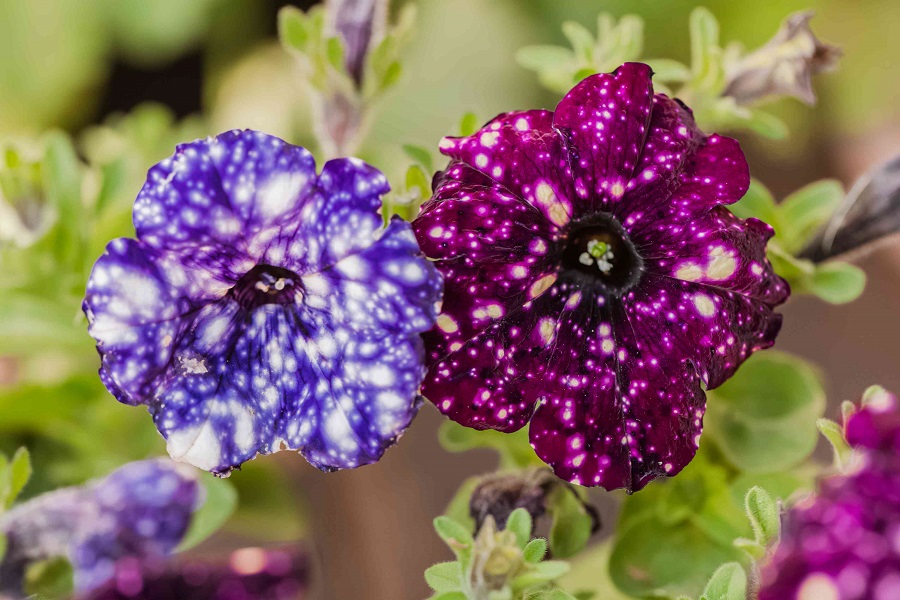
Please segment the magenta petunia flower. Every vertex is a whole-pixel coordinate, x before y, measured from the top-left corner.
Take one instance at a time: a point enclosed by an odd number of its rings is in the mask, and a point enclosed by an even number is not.
[[[383,173],[355,158],[331,159],[318,175],[310,152],[256,131],[234,131],[177,147],[176,154],[153,167],[133,207],[137,239],[114,239],[94,266],[83,305],[102,360],[99,374],[109,390],[123,403],[147,405],[172,457],[218,474],[226,474],[257,455],[296,449],[314,466],[326,471],[372,463],[403,433],[421,405],[417,392],[425,371],[421,333],[433,326],[442,283],[434,267],[422,256],[409,224],[395,219],[382,228],[381,197],[390,188]]]
[[[656,476],[676,474],[691,460],[699,444],[707,388],[719,386],[753,351],[773,345],[782,318],[772,310],[789,296],[788,285],[774,273],[764,254],[772,229],[756,219],[738,220],[723,206],[740,200],[749,185],[748,166],[736,141],[699,132],[686,106],[653,91],[649,66],[629,62],[613,73],[590,76],[568,93],[553,112],[540,110],[502,114],[470,137],[443,139],[440,150],[452,159],[413,225],[422,249],[445,277],[445,296],[436,327],[425,336],[431,367],[422,392],[455,422],[480,429],[517,430],[530,421],[530,440],[538,455],[561,477],[582,485],[638,490]]]
[[[195,558],[182,558],[178,560],[139,560],[132,558],[123,559],[116,564],[115,573],[107,584],[87,594],[76,596],[77,600],[157,600],[170,599],[193,600],[301,600],[306,597],[309,574],[309,562],[305,552],[298,548],[271,549],[243,548],[231,553],[227,563],[205,561]]]
[[[850,473],[831,477],[822,482],[817,495],[795,506],[783,517],[783,535],[771,559],[762,567],[759,600],[894,600],[900,597],[900,413],[893,395],[881,393],[877,399],[852,416],[846,424],[846,438],[856,452]]]

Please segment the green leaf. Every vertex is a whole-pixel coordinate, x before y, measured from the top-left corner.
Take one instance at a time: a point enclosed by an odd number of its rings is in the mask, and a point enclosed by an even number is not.
[[[5,536],[0,532],[0,564],[3,560],[7,549],[7,540]]]
[[[409,144],[406,144],[401,147],[408,157],[418,164],[428,173],[434,172],[432,156],[430,151],[422,147]]]
[[[448,592],[461,590],[461,579],[463,575],[460,563],[456,561],[435,564],[427,569],[424,574],[425,579],[430,588],[436,592]]]
[[[825,404],[825,393],[816,370],[808,363],[798,357],[774,351],[769,351],[752,355],[731,379],[710,394],[705,417],[705,435],[714,440],[725,456],[734,466],[743,471],[764,473],[784,470],[804,460],[814,449],[818,436],[815,421],[822,414]]]
[[[461,547],[470,546],[474,540],[471,532],[459,523],[445,516],[440,516],[435,518],[433,523],[435,529],[438,534],[454,551]]]
[[[482,448],[492,448],[500,454],[500,468],[505,469],[523,468],[531,466],[540,466],[544,464],[536,455],[529,442],[527,428],[523,428],[516,432],[508,434],[492,430],[481,431],[465,427],[450,421],[444,421],[439,430],[439,441],[444,448],[452,452],[459,452]]]
[[[516,53],[515,58],[520,65],[530,70],[538,72],[545,72],[562,71],[569,72],[575,69],[577,65],[575,58],[571,50],[562,47],[549,45],[533,45],[521,48]]]
[[[777,502],[762,487],[756,486],[749,490],[745,499],[745,508],[753,530],[756,541],[763,546],[767,547],[776,543],[780,539],[781,526],[780,511]]]
[[[292,6],[285,6],[278,13],[278,32],[281,43],[286,49],[301,52],[306,52],[310,38],[310,34],[307,28],[305,15],[302,11]]]
[[[74,571],[70,563],[65,558],[56,558],[31,564],[26,568],[24,589],[27,596],[33,595],[43,598],[67,598],[73,593]]]
[[[564,561],[553,560],[551,561],[545,561],[529,566],[528,570],[524,573],[514,578],[511,584],[514,590],[522,590],[537,585],[542,585],[553,581],[566,574],[570,569],[570,564]]]
[[[463,137],[471,136],[479,130],[479,120],[477,116],[474,112],[467,112],[461,117],[458,129],[459,129],[459,135]]]
[[[831,445],[834,453],[834,458],[835,464],[838,469],[842,469],[847,465],[849,460],[852,455],[852,449],[846,440],[844,436],[843,428],[837,423],[829,419],[823,418],[817,419],[817,427],[819,431]]]
[[[326,56],[329,63],[336,71],[343,73],[345,69],[344,64],[344,49],[342,40],[338,37],[329,37],[326,42]]]
[[[524,600],[579,600],[579,597],[574,596],[560,589],[543,589],[532,592],[525,593]]]
[[[429,177],[420,165],[411,165],[406,172],[405,184],[407,191],[415,191],[418,196],[418,200],[412,208],[413,212],[412,217],[415,217],[420,203],[431,196],[431,187]]]
[[[432,596],[429,600],[468,600],[466,595],[460,591],[447,591]]]
[[[547,540],[541,538],[537,538],[530,541],[523,549],[523,558],[526,562],[533,563],[540,562],[546,554],[547,550]]]
[[[400,79],[402,75],[402,64],[398,61],[393,61],[387,68],[381,80],[380,90],[385,90],[396,84]]]
[[[200,477],[205,490],[205,499],[203,505],[194,513],[188,530],[178,547],[178,551],[184,551],[197,545],[221,528],[236,509],[238,501],[237,492],[231,483],[226,480],[205,473]]]
[[[734,542],[735,547],[745,552],[754,560],[759,561],[766,555],[766,547],[756,541],[745,538],[737,538]]]
[[[864,290],[867,278],[863,270],[849,263],[837,262],[829,262],[817,266],[816,270],[808,282],[808,290],[826,302],[833,304],[843,304],[851,302],[860,296]]]
[[[691,72],[690,68],[680,62],[669,59],[648,59],[643,61],[650,65],[654,73],[653,78],[654,82],[658,81],[663,82],[683,82],[688,81],[691,77]]]
[[[558,486],[550,495],[547,502],[547,508],[552,517],[552,522],[549,534],[549,545],[554,556],[558,558],[567,558],[578,553],[586,546],[591,534],[593,520],[584,505],[576,495],[575,491],[567,486]]]
[[[672,526],[665,525],[653,518],[646,518],[618,531],[609,564],[610,575],[618,588],[629,596],[641,597],[662,595],[669,596],[684,594],[695,597],[718,566],[726,562],[740,560],[742,553],[732,546],[724,546],[711,539],[703,530],[690,522]]]
[[[20,447],[15,454],[9,464],[9,487],[6,493],[4,508],[9,508],[15,501],[31,477],[32,473],[32,469],[29,451],[24,447]]]
[[[472,493],[481,482],[481,477],[477,476],[472,476],[463,481],[444,511],[445,516],[461,524],[470,531],[474,531],[475,523],[470,514],[469,506]]]
[[[745,195],[736,203],[729,206],[729,210],[739,217],[744,219],[753,217],[761,220],[773,226],[777,232],[779,231],[777,209],[773,196],[765,186],[757,179],[751,179],[751,183]]]
[[[574,21],[567,21],[562,24],[562,31],[574,49],[576,55],[580,55],[581,59],[589,64],[593,62],[593,51],[595,43],[593,35],[581,24]]]
[[[701,600],[746,600],[747,596],[747,578],[743,568],[738,562],[733,562],[722,565],[714,574],[704,590]]]
[[[764,137],[775,140],[781,140],[787,138],[789,134],[788,126],[779,118],[765,111],[755,108],[750,110],[749,115],[742,118],[736,119],[735,125],[740,125]]]
[[[795,254],[805,247],[815,233],[831,216],[845,194],[842,184],[835,180],[821,180],[806,186],[794,192],[784,199],[779,206],[782,227],[779,235],[782,246],[791,254]]]
[[[716,89],[720,73],[721,50],[719,46],[719,28],[717,20],[709,10],[703,7],[697,7],[692,11],[689,20],[691,47],[692,69],[697,86],[704,90],[719,91]]]
[[[520,549],[524,548],[531,538],[532,526],[533,525],[531,516],[525,508],[516,508],[508,517],[505,530],[513,533],[516,538],[516,542]]]

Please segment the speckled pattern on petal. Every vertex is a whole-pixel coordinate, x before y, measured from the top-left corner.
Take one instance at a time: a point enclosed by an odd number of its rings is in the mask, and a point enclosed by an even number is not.
[[[759,600],[894,600],[900,590],[900,546],[896,541],[900,535],[900,414],[896,399],[892,394],[879,390],[877,399],[849,417],[845,429],[846,438],[854,449],[854,458],[849,465],[849,470],[822,480],[816,494],[800,501],[783,515],[782,535],[778,545],[761,569]]]
[[[726,380],[752,352],[772,345],[782,322],[772,308],[788,299],[788,285],[774,274],[764,252],[773,230],[757,219],[739,220],[723,207],[740,199],[749,184],[748,166],[735,140],[699,132],[687,107],[663,95],[654,95],[647,65],[628,63],[612,74],[593,75],[580,83],[561,101],[555,113],[532,111],[503,114],[470,137],[444,139],[440,149],[453,160],[436,179],[436,191],[412,224],[423,250],[445,277],[444,301],[436,326],[424,337],[431,367],[422,391],[442,412],[466,426],[513,431],[530,422],[530,437],[535,450],[562,478],[584,485],[638,490],[655,477],[676,475],[692,458],[700,442],[705,404],[704,386],[712,388]]]
[[[423,258],[409,224],[396,219],[383,229],[379,208],[389,184],[379,171],[355,158],[328,161],[318,176],[310,152],[259,132],[237,131],[179,146],[175,155],[152,168],[135,204],[134,217],[139,240],[115,239],[96,263],[88,283],[84,307],[102,359],[101,379],[121,402],[147,405],[173,457],[223,476],[260,453],[297,450],[323,471],[375,462],[407,427],[421,405],[417,391],[425,372],[421,333],[433,327],[443,282],[434,267]]]

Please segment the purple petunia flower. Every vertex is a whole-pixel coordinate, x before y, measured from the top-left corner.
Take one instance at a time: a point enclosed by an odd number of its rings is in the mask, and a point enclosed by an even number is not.
[[[553,112],[538,110],[501,114],[471,137],[443,139],[440,150],[452,159],[413,226],[421,246],[445,277],[443,308],[436,327],[425,336],[431,366],[422,393],[456,422],[480,429],[517,430],[530,421],[530,440],[538,455],[561,477],[578,484],[638,490],[656,476],[677,474],[697,451],[706,402],[701,383],[710,389],[724,382],[753,351],[771,346],[782,322],[772,308],[789,297],[788,285],[774,273],[764,254],[772,228],[756,219],[738,220],[723,206],[740,200],[749,185],[748,164],[735,140],[701,134],[684,104],[654,93],[649,66],[629,62],[614,73],[590,76],[568,93]]]
[[[771,559],[762,569],[759,600],[894,600],[900,597],[900,413],[893,395],[880,393],[875,401],[850,417],[846,425],[846,439],[857,452],[851,472],[845,475],[831,477],[823,481],[816,496],[792,508],[783,518],[783,535]]]
[[[293,448],[323,471],[374,463],[407,427],[421,403],[416,394],[424,373],[421,333],[433,325],[441,287],[440,275],[421,255],[409,225],[396,219],[382,230],[381,195],[390,189],[383,174],[354,158],[330,160],[318,175],[310,152],[256,131],[234,131],[177,147],[176,154],[152,168],[133,208],[137,239],[114,239],[93,268],[83,306],[103,361],[99,374],[110,391],[123,403],[147,405],[174,458],[223,475],[256,456]]]
[[[20,585],[26,566],[32,562],[63,556],[73,564],[76,590],[91,590],[105,583],[114,575],[116,561],[124,557],[160,557],[171,553],[184,537],[194,512],[203,501],[201,488],[190,468],[178,465],[165,458],[127,464],[101,480],[79,487],[66,488],[45,494],[18,506],[0,517],[0,530],[7,538],[8,547],[0,568],[3,589]]]

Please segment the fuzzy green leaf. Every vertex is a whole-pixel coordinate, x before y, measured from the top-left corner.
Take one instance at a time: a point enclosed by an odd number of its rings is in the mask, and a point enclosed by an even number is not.
[[[523,508],[516,508],[508,517],[505,530],[513,533],[516,538],[516,542],[520,549],[524,548],[531,538],[532,526],[533,525],[531,515]]]
[[[9,508],[15,501],[31,477],[32,473],[32,469],[29,451],[24,447],[20,447],[14,455],[8,466],[9,471],[9,487],[6,491],[4,508]]]
[[[418,164],[428,173],[433,173],[433,162],[431,153],[429,150],[419,146],[408,144],[406,144],[401,147],[408,157]]]
[[[279,38],[282,44],[286,49],[301,52],[306,52],[310,37],[309,32],[307,28],[305,15],[302,11],[292,6],[287,6],[278,11],[278,30]]]
[[[782,228],[778,233],[782,245],[790,254],[795,254],[805,246],[813,235],[831,216],[845,195],[843,187],[839,181],[826,179],[812,183],[794,192],[784,199],[779,206]]]
[[[745,499],[745,508],[757,542],[766,547],[776,543],[780,539],[781,525],[780,512],[778,504],[773,497],[761,487],[755,486],[749,490]]]
[[[516,53],[515,58],[520,65],[526,68],[538,72],[551,71],[572,71],[577,64],[574,56],[571,50],[562,47],[549,45],[533,45],[521,48]]]
[[[728,460],[740,470],[760,473],[780,471],[790,468],[808,457],[814,448],[819,437],[814,421],[823,414],[825,403],[825,393],[818,374],[810,364],[798,357],[774,351],[752,355],[732,378],[710,394],[705,417],[705,436],[710,436]]]
[[[843,428],[837,423],[829,419],[823,418],[817,419],[817,427],[820,433],[823,435],[833,448],[835,464],[839,469],[843,469],[847,465],[852,453],[852,449],[849,445],[844,436]]]
[[[867,278],[863,270],[849,263],[837,262],[829,262],[818,266],[807,283],[808,290],[826,302],[833,304],[843,304],[851,302],[860,296],[864,290]]]
[[[586,545],[590,537],[593,522],[591,517],[582,503],[577,497],[575,491],[565,486],[560,486],[554,490],[548,500],[548,511],[552,516],[552,522],[549,534],[549,543],[553,555],[558,558],[567,558],[581,551]]]
[[[723,565],[717,570],[708,583],[700,600],[746,600],[747,596],[747,578],[743,568],[738,562],[731,562]]]
[[[579,598],[568,593],[560,589],[543,589],[532,592],[525,593],[524,600],[579,600]]]
[[[479,121],[477,115],[472,112],[467,112],[462,117],[459,124],[459,135],[464,137],[472,135],[479,130]]]
[[[448,591],[446,592],[442,592],[432,596],[429,600],[468,600],[466,595],[460,591]]]
[[[654,73],[653,80],[663,82],[683,82],[688,81],[691,77],[691,73],[690,68],[680,62],[670,59],[648,59],[644,61],[650,65]]]
[[[191,548],[197,545],[221,528],[236,509],[238,501],[237,493],[234,487],[229,481],[205,473],[200,477],[205,491],[205,499],[203,504],[194,514],[187,532],[179,545],[178,550],[183,551]]]
[[[593,51],[595,43],[593,35],[583,26],[579,23],[572,21],[567,21],[562,24],[562,31],[572,46],[576,54],[584,61],[588,63],[593,62]]]
[[[523,558],[526,562],[533,563],[538,563],[543,559],[547,551],[547,540],[541,538],[537,538],[530,541],[523,550]]]
[[[461,579],[463,575],[460,563],[456,561],[435,564],[427,569],[424,574],[425,579],[430,588],[436,592],[448,592],[461,590]]]
[[[546,584],[551,582],[566,574],[570,569],[570,564],[564,561],[553,560],[551,561],[545,561],[529,566],[527,571],[513,579],[511,583],[514,590],[523,590],[533,586]]]
[[[452,549],[456,550],[462,546],[470,546],[473,542],[473,537],[471,532],[462,525],[447,517],[443,516],[436,517],[433,522],[435,530],[438,534]]]

